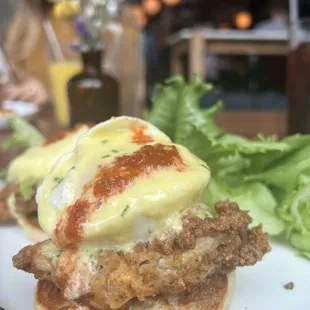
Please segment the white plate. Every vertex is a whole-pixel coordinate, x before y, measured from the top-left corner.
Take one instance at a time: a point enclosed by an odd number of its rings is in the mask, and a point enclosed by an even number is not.
[[[30,119],[33,116],[38,112],[38,106],[32,103],[28,103],[21,101],[4,101],[2,104],[2,108],[5,109],[11,110],[16,114],[26,119]],[[0,129],[4,129],[8,127],[8,120],[9,116],[0,115]]]
[[[310,262],[305,259],[296,256],[292,249],[278,243],[274,243],[272,252],[267,255],[263,261],[252,267],[239,268],[237,271],[237,279],[236,292],[230,310],[305,310],[310,309]],[[20,228],[14,225],[0,227],[0,245],[1,249],[0,262],[0,306],[6,310],[32,310],[34,288],[36,281],[31,274],[16,270],[12,266],[12,256],[18,252],[22,247],[30,243],[24,236]],[[295,285],[294,290],[285,290],[283,285],[292,281]]]

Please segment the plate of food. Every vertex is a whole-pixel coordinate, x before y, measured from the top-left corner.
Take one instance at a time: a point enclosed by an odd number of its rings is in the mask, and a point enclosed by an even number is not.
[[[273,242],[271,252],[267,254],[263,260],[254,266],[241,268],[236,271],[236,282],[229,310],[259,310],[263,309],[270,310],[280,309],[283,310],[301,310],[308,309],[310,302],[308,291],[308,286],[310,274],[309,262],[302,258],[296,256],[292,250],[286,245],[279,242]],[[22,247],[32,244],[25,236],[21,228],[15,225],[11,224],[0,227],[0,243],[3,247],[0,263],[0,307],[7,310],[32,310],[34,302],[35,288],[37,284],[37,280],[30,274],[15,269],[12,264],[12,257],[18,253]]]
[[[117,117],[92,127],[84,125],[49,139],[32,139],[26,150],[10,163],[6,176],[6,184],[1,193],[0,206],[3,221],[17,222],[19,226],[9,223],[1,227],[0,241],[5,250],[0,257],[0,307],[8,310],[23,309],[138,310],[143,309],[220,310],[265,309],[302,310],[310,308],[310,298],[307,289],[310,275],[309,260],[309,205],[310,199],[308,174],[310,165],[307,152],[310,137],[298,135],[279,140],[274,137],[249,139],[227,133],[217,127],[213,120],[215,114],[222,106],[218,104],[207,110],[199,110],[199,97],[211,88],[198,79],[188,84],[179,78],[166,84],[155,97],[154,106],[146,121],[130,117]],[[175,95],[165,100],[167,93]]]

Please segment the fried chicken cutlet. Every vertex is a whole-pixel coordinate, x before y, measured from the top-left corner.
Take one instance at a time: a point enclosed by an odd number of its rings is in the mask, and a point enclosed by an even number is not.
[[[185,291],[215,275],[227,274],[231,272],[238,266],[244,266],[253,265],[258,261],[270,250],[269,239],[260,226],[249,230],[251,219],[247,212],[240,210],[236,204],[227,202],[217,203],[215,207],[217,214],[214,218],[207,218],[203,220],[190,212],[183,219],[183,229],[181,233],[169,236],[166,240],[155,239],[151,242],[137,244],[132,252],[126,253],[118,250],[102,249],[89,253],[87,249],[79,250],[71,248],[61,252],[50,240],[26,247],[19,252],[13,259],[14,266],[27,272],[33,273],[37,279],[52,281],[62,291],[66,299],[77,302],[100,309],[119,309],[128,304],[134,299],[143,300],[149,297],[178,294]],[[82,286],[83,294],[76,296],[72,295],[72,289],[74,285]]]

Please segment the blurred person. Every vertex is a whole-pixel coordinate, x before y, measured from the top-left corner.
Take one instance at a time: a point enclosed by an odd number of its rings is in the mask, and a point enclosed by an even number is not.
[[[269,19],[263,21],[258,23],[254,28],[254,29],[261,30],[287,30],[288,28],[289,15],[288,14],[288,6],[286,1],[284,0],[275,0],[270,3],[268,7],[268,11]]]
[[[16,8],[17,2],[16,0],[1,0],[0,3],[0,37],[1,41],[2,41],[7,30],[7,27],[12,16]]]
[[[52,13],[53,6],[57,0],[20,0],[14,17],[8,31],[6,46],[8,56],[12,64],[11,68],[17,78],[18,82],[13,83],[7,79],[2,78],[0,81],[0,98],[3,100],[21,100],[41,104],[47,103],[50,99],[48,68],[48,56],[47,49],[49,38],[47,31],[52,31],[60,45],[65,43],[69,46],[63,50],[68,53],[72,53],[70,43],[77,38],[72,20],[60,20],[55,18]]]

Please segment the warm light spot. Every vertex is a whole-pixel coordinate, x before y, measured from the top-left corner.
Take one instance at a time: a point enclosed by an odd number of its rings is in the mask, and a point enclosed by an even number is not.
[[[162,3],[158,0],[144,0],[143,2],[143,6],[144,10],[147,14],[152,16],[155,15],[159,13],[162,7]]]
[[[163,1],[166,5],[170,6],[174,6],[177,5],[182,1],[180,0],[165,0]]]
[[[139,26],[144,27],[147,23],[147,18],[142,8],[138,6],[133,8],[132,7],[132,12],[133,14],[136,18],[139,25]]]
[[[237,28],[242,29],[247,29],[251,26],[252,22],[252,17],[250,13],[246,11],[242,11],[238,13],[237,13],[235,17],[235,24]]]

